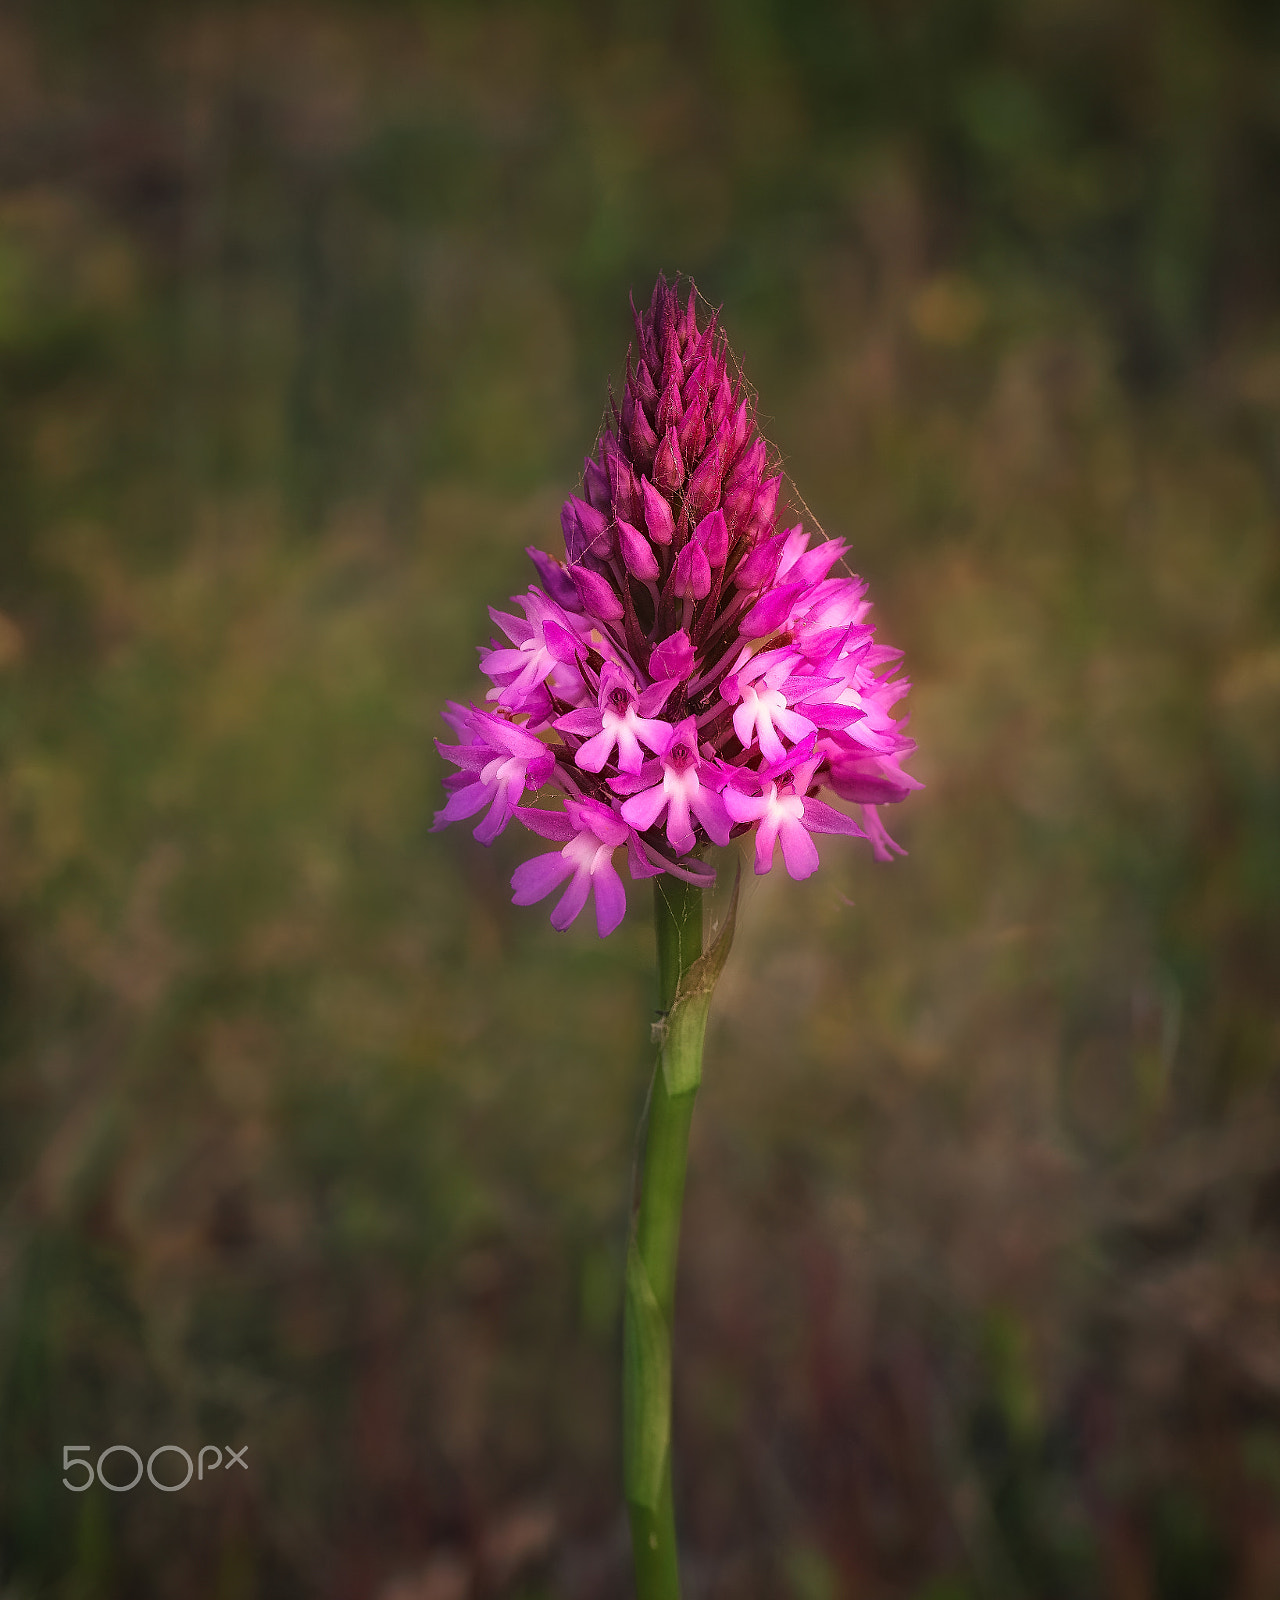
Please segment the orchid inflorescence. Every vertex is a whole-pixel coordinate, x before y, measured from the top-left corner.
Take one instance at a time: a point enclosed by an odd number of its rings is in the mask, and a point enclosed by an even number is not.
[[[444,714],[458,741],[437,747],[459,769],[444,779],[449,801],[434,819],[436,828],[483,812],[474,836],[490,844],[513,819],[557,847],[518,866],[512,880],[515,904],[535,903],[569,880],[550,918],[557,930],[569,927],[594,892],[598,932],[607,936],[623,919],[627,898],[613,858],[623,846],[633,880],[667,874],[701,886],[714,880],[698,852],[755,829],[755,872],[769,872],[777,843],[791,878],[807,878],[820,864],[813,833],[864,836],[882,861],[895,849],[877,810],[919,786],[900,766],[915,745],[891,710],[910,685],[891,671],[901,653],[876,642],[861,578],[830,574],[848,547],[837,539],[812,543],[801,525],[778,528],[781,475],[766,476],[769,452],[757,429],[753,400],[730,369],[727,344],[714,315],[700,329],[693,286],[682,308],[675,288],[660,276],[647,311],[634,314],[640,348],[593,457],[586,459],[582,495],[570,495],[561,513],[566,560],[528,549],[542,584],[513,600],[521,614],[490,611],[504,637],[481,649],[481,668],[491,681],[484,706],[451,703]],[[560,810],[520,804],[526,793],[551,788],[563,796]],[[822,787],[858,807],[858,819],[815,796]]]

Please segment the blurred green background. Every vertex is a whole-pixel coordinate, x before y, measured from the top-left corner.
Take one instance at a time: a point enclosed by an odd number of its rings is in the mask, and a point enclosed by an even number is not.
[[[648,1067],[654,980],[646,892],[608,943],[507,904],[520,842],[434,834],[441,701],[475,694],[486,608],[530,582],[524,544],[559,549],[558,514],[622,371],[631,317],[659,269],[690,272],[722,318],[811,517],[851,542],[884,636],[905,649],[922,791],[888,819],[911,854],[889,868],[833,839],[813,880],[752,879],[714,1014],[693,1152],[677,1336],[677,1494],[690,1600],[1267,1600],[1280,1594],[1280,21],[1273,0],[696,0],[692,3],[163,5],[124,0],[37,0],[4,8],[0,47],[0,1596],[70,1600],[618,1600],[630,1592],[618,1460],[619,1287],[632,1145]],[[173,1494],[64,1489],[63,1446],[249,1445],[247,1462]]]

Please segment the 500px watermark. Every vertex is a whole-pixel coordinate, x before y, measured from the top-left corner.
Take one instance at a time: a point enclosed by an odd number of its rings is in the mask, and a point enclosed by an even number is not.
[[[99,1455],[95,1466],[88,1458],[92,1446],[63,1446],[63,1474],[79,1469],[83,1475],[77,1482],[67,1475],[62,1478],[63,1485],[74,1492],[84,1492],[96,1481],[111,1492],[126,1492],[138,1486],[144,1474],[143,1460],[138,1451],[127,1445],[116,1444],[105,1448]],[[222,1446],[204,1445],[198,1452],[198,1466],[186,1450],[174,1444],[164,1444],[152,1451],[145,1464],[145,1475],[154,1487],[164,1492],[176,1492],[186,1487],[194,1474],[201,1482],[207,1470],[237,1467],[247,1471],[247,1445],[235,1450],[228,1445],[224,1462]],[[185,1464],[185,1476],[178,1482],[164,1482],[155,1472],[157,1461],[167,1455],[177,1455]],[[104,1464],[117,1454],[131,1457],[135,1474],[126,1482],[113,1481],[104,1470]],[[124,1463],[114,1463],[110,1469],[113,1476],[123,1476]],[[167,1463],[167,1476],[176,1467],[177,1463]]]

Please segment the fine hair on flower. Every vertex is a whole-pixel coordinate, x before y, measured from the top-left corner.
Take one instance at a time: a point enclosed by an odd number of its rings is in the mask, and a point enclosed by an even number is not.
[[[621,851],[632,881],[666,874],[699,886],[713,881],[703,849],[754,833],[754,871],[770,872],[778,851],[791,878],[807,878],[820,864],[815,834],[864,837],[880,861],[897,851],[879,811],[920,785],[901,768],[914,745],[895,709],[910,685],[896,670],[900,652],[876,641],[864,581],[842,568],[847,545],[791,524],[751,395],[733,364],[715,312],[700,321],[698,296],[659,276],[647,309],[637,312],[620,406],[614,400],[580,487],[561,508],[564,557],[529,548],[538,582],[491,616],[497,632],[479,654],[489,685],[482,704],[450,704],[444,714],[455,739],[436,743],[452,767],[435,827],[478,816],[474,836],[488,845],[513,822],[552,847],[519,865],[512,879],[514,903],[527,906],[558,892],[550,922],[565,930],[592,899],[599,935],[611,934],[626,914],[626,888],[615,861]],[[522,803],[540,794],[560,796],[560,809]]]

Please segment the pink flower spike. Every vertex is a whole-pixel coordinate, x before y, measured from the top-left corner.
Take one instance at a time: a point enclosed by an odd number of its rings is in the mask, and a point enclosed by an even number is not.
[[[623,910],[611,857],[625,843],[633,878],[664,874],[704,887],[714,876],[697,858],[698,845],[755,832],[757,872],[769,871],[778,844],[789,875],[804,878],[816,868],[818,833],[863,834],[881,861],[897,851],[876,811],[918,786],[902,769],[916,747],[896,706],[909,684],[898,672],[899,653],[876,640],[865,583],[847,571],[845,544],[799,525],[784,528],[777,454],[762,436],[745,380],[730,378],[731,355],[715,314],[700,322],[699,301],[660,277],[645,310],[632,309],[638,343],[627,356],[624,392],[611,403],[577,492],[563,502],[566,561],[531,549],[538,584],[492,617],[501,634],[480,650],[488,705],[445,709],[455,742],[438,747],[451,764],[435,826],[465,819],[486,843],[515,817],[551,843],[512,880],[520,903],[559,891],[553,921],[567,927],[594,893],[599,926],[614,927]],[[562,811],[522,806],[528,790],[553,784],[567,797]]]

